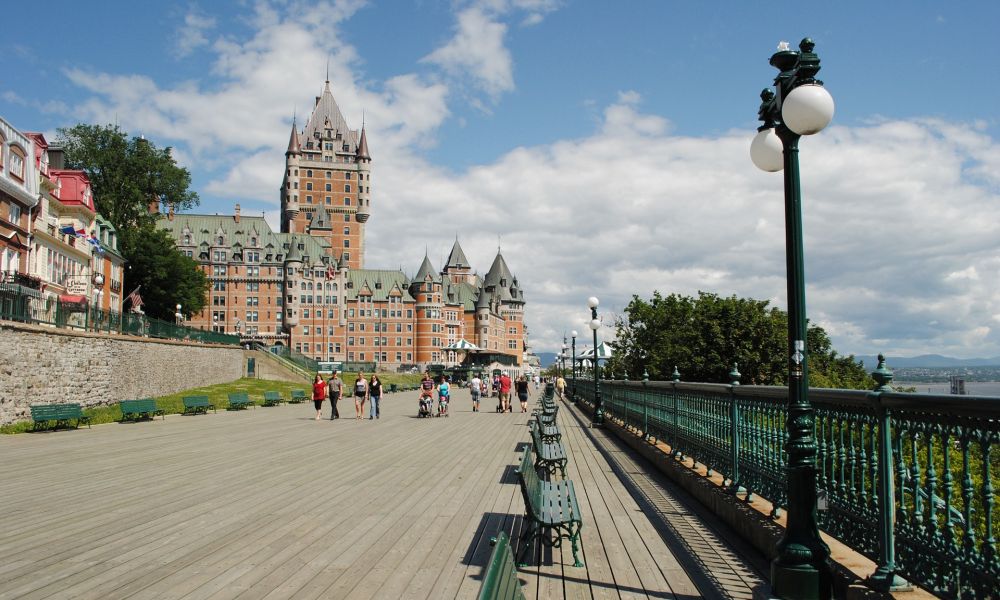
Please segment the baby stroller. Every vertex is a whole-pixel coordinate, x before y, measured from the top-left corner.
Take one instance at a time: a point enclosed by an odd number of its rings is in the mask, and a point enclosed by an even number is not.
[[[438,402],[438,410],[437,417],[445,416],[445,417],[449,416],[448,409],[449,399],[449,395],[440,395]]]
[[[419,399],[418,413],[418,417],[428,417],[432,416],[433,397],[422,394]]]

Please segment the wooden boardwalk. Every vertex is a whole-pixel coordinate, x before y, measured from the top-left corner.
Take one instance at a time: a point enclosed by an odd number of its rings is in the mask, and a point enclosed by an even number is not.
[[[353,403],[341,401],[343,420],[314,422],[311,403],[189,417],[174,415],[154,422],[103,425],[88,429],[0,437],[0,598],[163,598],[184,599],[261,598],[475,598],[490,550],[488,539],[502,529],[518,535],[524,508],[513,469],[529,437],[525,414],[472,413],[466,390],[454,397],[451,418],[417,419],[414,394],[386,395],[380,421],[354,421]],[[643,509],[580,421],[567,408],[559,416],[584,519],[581,555],[587,566],[575,569],[568,543],[520,572],[528,598],[701,598],[701,593],[673,551],[654,510]],[[496,400],[487,399],[483,408],[492,410]]]

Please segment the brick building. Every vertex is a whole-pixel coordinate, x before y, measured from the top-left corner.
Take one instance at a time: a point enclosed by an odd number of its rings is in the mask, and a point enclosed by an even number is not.
[[[53,168],[50,164],[50,146],[42,133],[19,132],[0,117],[0,255],[1,291],[44,300],[48,309],[57,302],[84,307],[94,307],[113,312],[121,312],[122,298],[120,293],[124,260],[117,250],[117,231],[97,213],[89,180],[83,171]],[[57,164],[61,164],[61,153],[52,149]]]
[[[479,363],[521,368],[526,346],[523,293],[499,250],[485,277],[474,273],[457,238],[444,267],[438,272],[426,255],[412,278],[400,270],[364,268],[365,226],[371,214],[372,162],[365,129],[350,130],[326,82],[306,126],[300,131],[294,121],[286,153],[281,189],[281,232],[274,232],[263,217],[244,216],[237,204],[233,215],[168,214],[159,222],[175,239],[180,250],[198,262],[210,280],[206,310],[190,316],[187,325],[242,335],[245,342],[285,345],[319,361],[378,362],[381,368],[438,363],[457,364],[464,356],[446,347],[464,339],[480,347]]]

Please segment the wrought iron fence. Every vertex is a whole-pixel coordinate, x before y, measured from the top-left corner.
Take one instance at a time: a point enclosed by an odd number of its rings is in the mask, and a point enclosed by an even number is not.
[[[6,320],[94,332],[100,332],[168,339],[185,340],[209,343],[240,345],[240,340],[238,336],[190,328],[138,314],[107,311],[83,304],[61,302],[55,297],[44,298],[18,289],[0,288],[0,320]]]
[[[901,394],[886,387],[873,391],[810,389],[810,399],[815,411],[815,440],[817,447],[817,492],[823,500],[818,518],[822,529],[878,563],[881,573],[894,573],[943,597],[958,599],[1000,598],[1000,558],[997,554],[1000,520],[994,516],[996,487],[1000,486],[1000,458],[995,448],[1000,441],[1000,397]],[[660,382],[601,381],[605,415],[643,435],[666,443],[676,458],[686,457],[723,476],[727,490],[748,500],[755,494],[772,501],[776,512],[787,505],[785,459],[787,387]],[[577,398],[592,407],[595,389],[592,380],[576,380]]]

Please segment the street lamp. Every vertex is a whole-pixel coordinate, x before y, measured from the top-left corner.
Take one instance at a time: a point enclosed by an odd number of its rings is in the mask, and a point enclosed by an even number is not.
[[[176,323],[177,324],[179,325],[183,318],[183,315],[181,311],[182,307],[183,306],[180,303],[176,304],[176,311],[175,315]]]
[[[565,335],[564,336],[563,343],[561,348],[562,364],[562,377],[565,378],[565,361],[567,357],[568,359],[568,354],[569,346],[567,345]]]
[[[212,327],[213,332],[218,332],[218,323],[219,319],[218,314],[213,314],[212,321],[213,319],[213,329]]]
[[[572,361],[571,365],[572,375],[572,382],[570,390],[570,397],[571,401],[576,402],[576,380],[577,368],[575,348],[576,338],[579,333],[575,330],[571,331],[572,347]]]
[[[593,366],[594,390],[594,412],[592,422],[592,426],[603,426],[604,422],[604,412],[601,394],[598,366],[598,356],[597,331],[600,327],[601,323],[597,315],[597,308],[599,305],[599,299],[593,296],[588,299],[588,305],[591,311],[591,319],[589,326],[593,332]]]
[[[816,455],[814,412],[808,398],[803,240],[798,155],[799,137],[820,132],[832,119],[834,108],[832,97],[815,77],[820,68],[813,41],[806,37],[799,45],[800,51],[791,51],[783,41],[769,63],[780,71],[774,81],[774,89],[766,88],[762,91],[759,118],[763,123],[751,145],[751,159],[756,166],[768,172],[784,171],[788,316],[788,366],[787,463],[786,470],[788,503],[787,526],[771,566],[771,578],[774,594],[780,598],[828,598],[831,592],[829,549],[820,537],[817,524]]]

